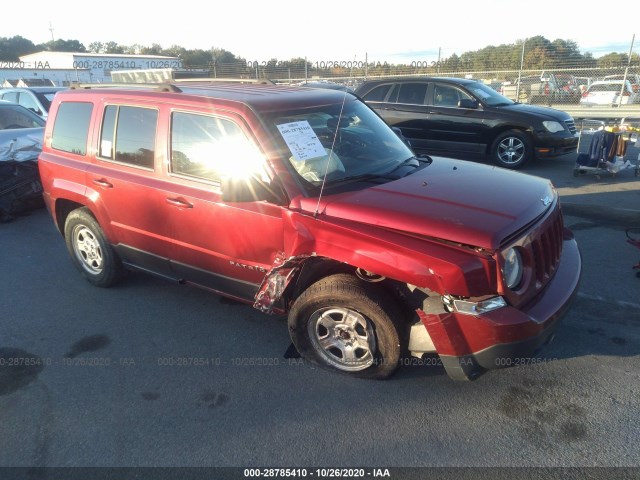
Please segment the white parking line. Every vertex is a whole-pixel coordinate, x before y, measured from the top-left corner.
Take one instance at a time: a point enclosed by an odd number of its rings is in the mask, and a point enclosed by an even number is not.
[[[607,298],[596,295],[592,295],[581,292],[578,292],[578,297],[588,299],[594,300],[607,303],[612,303],[621,307],[628,308],[640,309],[640,304],[615,299]]]

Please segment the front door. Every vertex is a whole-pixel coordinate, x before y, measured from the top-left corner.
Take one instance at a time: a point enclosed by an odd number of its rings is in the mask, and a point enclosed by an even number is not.
[[[278,253],[283,250],[283,234],[282,207],[268,202],[226,203],[222,201],[220,182],[223,175],[245,175],[264,167],[260,152],[241,126],[241,121],[236,117],[173,111],[170,120],[169,158],[167,175],[171,179],[172,191],[167,193],[165,201],[169,208],[167,220],[174,243],[172,257],[172,268],[183,279],[241,299],[251,300]]]
[[[446,153],[449,152],[482,154],[486,148],[483,142],[483,136],[487,128],[483,121],[485,112],[480,108],[476,109],[462,108],[458,106],[459,101],[464,99],[476,100],[466,92],[450,84],[434,83],[432,92],[429,99],[429,118],[428,123],[430,131],[429,138],[429,146],[431,151]]]

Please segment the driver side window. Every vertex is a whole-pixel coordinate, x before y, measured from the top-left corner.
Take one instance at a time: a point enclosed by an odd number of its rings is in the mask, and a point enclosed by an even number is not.
[[[264,160],[257,148],[244,133],[240,126],[228,119],[220,117],[201,114],[182,112],[174,112],[172,116],[171,129],[171,151],[170,168],[172,173],[212,182],[220,182],[223,176],[232,176],[254,174],[263,174]]]
[[[434,90],[434,106],[453,107],[458,107],[458,102],[462,99],[471,99],[471,97],[457,88],[447,85],[436,84]]]

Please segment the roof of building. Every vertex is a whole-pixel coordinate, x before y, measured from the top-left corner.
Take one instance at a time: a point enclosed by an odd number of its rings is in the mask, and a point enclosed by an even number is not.
[[[110,57],[134,58],[137,59],[141,58],[168,59],[177,59],[180,57],[174,56],[151,55],[143,54],[131,54],[109,53],[72,52],[42,51],[26,55],[20,56],[20,60],[27,61],[31,58],[46,56],[55,57],[72,57],[76,56],[101,58]]]

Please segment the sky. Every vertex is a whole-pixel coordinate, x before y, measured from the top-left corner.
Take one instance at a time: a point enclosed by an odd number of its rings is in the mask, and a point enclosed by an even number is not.
[[[612,51],[628,54],[635,31],[640,33],[638,10],[631,11],[628,22],[623,14],[610,21],[603,21],[590,9],[573,2],[534,3],[517,0],[461,0],[442,2],[406,0],[399,2],[348,0],[326,0],[314,2],[283,0],[269,2],[252,0],[217,2],[164,3],[129,0],[112,0],[93,10],[86,2],[56,0],[54,8],[31,8],[25,16],[22,4],[13,2],[3,6],[3,17],[21,19],[26,21],[2,22],[0,37],[21,36],[37,44],[54,39],[77,40],[86,46],[95,41],[147,46],[157,43],[166,48],[176,44],[188,49],[222,48],[248,61],[283,60],[300,57],[312,62],[343,61],[359,61],[399,63],[436,60],[440,51],[443,58],[492,45],[510,44],[540,34],[549,40],[559,39],[576,41],[581,52],[590,52],[596,57]],[[633,51],[640,54],[640,39],[636,37]]]

